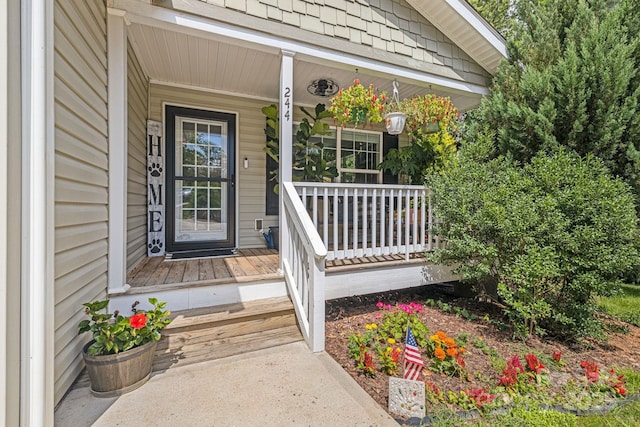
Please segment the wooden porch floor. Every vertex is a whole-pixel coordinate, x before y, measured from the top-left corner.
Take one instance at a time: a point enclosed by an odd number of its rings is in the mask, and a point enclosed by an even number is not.
[[[152,289],[166,290],[178,287],[233,283],[243,283],[255,281],[282,279],[278,272],[279,256],[276,250],[261,248],[254,249],[240,249],[237,256],[168,260],[163,257],[145,258],[127,277],[127,282],[131,287],[127,293],[139,293],[146,292]],[[403,254],[397,254],[360,258],[326,261],[326,272],[335,271],[356,270],[384,265],[390,267],[395,264],[407,262]],[[413,254],[409,262],[424,262],[424,254]]]
[[[133,288],[128,291],[139,292],[144,292],[151,287],[159,287],[163,289],[167,289],[177,286],[190,286],[232,283],[279,279],[278,268],[279,256],[276,250],[260,249],[240,249],[237,256],[171,260],[167,260],[163,257],[153,257],[144,259],[127,277],[127,283]]]

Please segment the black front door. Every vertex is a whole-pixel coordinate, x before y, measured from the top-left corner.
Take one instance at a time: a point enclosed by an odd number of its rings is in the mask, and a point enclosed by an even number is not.
[[[232,114],[215,112],[172,106],[166,106],[167,166],[167,200],[168,210],[173,208],[173,213],[167,211],[167,251],[172,253],[181,252],[205,252],[209,250],[235,248],[235,138],[236,116]]]

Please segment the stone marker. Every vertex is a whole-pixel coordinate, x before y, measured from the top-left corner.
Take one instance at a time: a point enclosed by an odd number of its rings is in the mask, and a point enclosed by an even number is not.
[[[425,382],[409,380],[395,377],[389,377],[389,412],[401,416],[416,417],[423,418],[425,415]]]

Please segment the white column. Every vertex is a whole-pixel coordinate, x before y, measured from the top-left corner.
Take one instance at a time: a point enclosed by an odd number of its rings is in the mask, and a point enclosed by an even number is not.
[[[109,205],[108,290],[110,294],[123,293],[129,287],[126,283],[126,237],[127,183],[127,32],[124,11],[108,8],[107,25],[108,42],[107,46],[108,58],[108,105],[109,177]]]
[[[279,181],[280,185],[279,210],[279,237],[280,269],[283,270],[283,254],[287,253],[289,242],[289,231],[284,220],[284,207],[283,198],[284,190],[281,183],[292,181],[292,146],[293,124],[293,59],[295,52],[283,50],[281,61],[280,84],[279,117],[280,128],[279,131]]]
[[[53,3],[45,0],[21,0],[21,36],[22,170],[21,206],[22,214],[21,239],[21,270],[20,373],[20,426],[53,426],[53,411],[54,305],[53,289],[54,217],[54,159],[53,58]]]

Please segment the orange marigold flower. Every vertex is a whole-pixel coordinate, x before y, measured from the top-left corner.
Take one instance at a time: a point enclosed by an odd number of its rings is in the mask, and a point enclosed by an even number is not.
[[[445,340],[447,337],[446,333],[441,331],[437,331],[439,332],[436,332],[437,337],[441,340]]]
[[[460,353],[462,353],[466,352],[466,349],[464,347],[460,347],[459,350]]]
[[[457,355],[457,351],[456,348],[447,348],[446,353],[449,356],[453,357]]]
[[[449,337],[448,337],[444,339],[444,344],[449,348],[453,348],[457,346],[454,339]]]
[[[434,355],[437,359],[442,360],[444,360],[446,356],[445,352],[444,351],[441,347],[437,347],[435,350]]]

